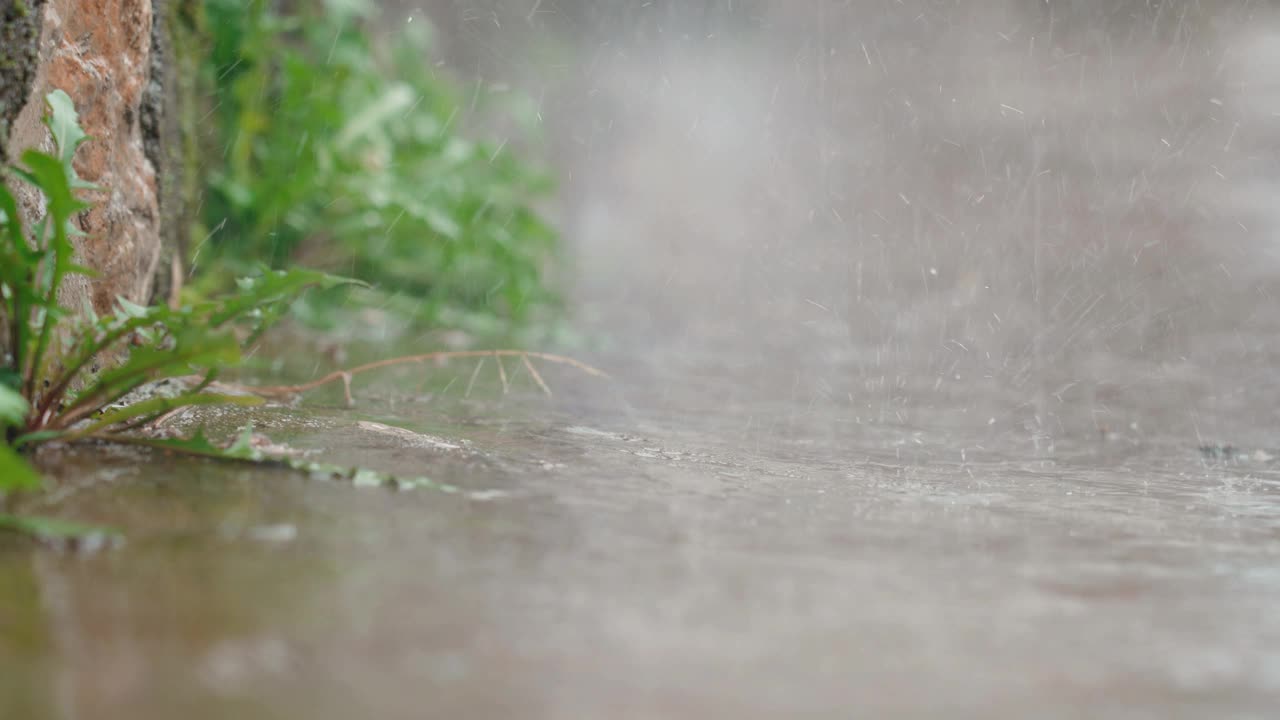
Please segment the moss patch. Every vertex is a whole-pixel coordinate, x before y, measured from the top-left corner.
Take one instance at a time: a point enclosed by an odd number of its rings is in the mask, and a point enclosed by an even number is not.
[[[188,238],[192,235],[200,187],[199,143],[197,129],[201,95],[199,87],[200,60],[206,51],[201,0],[154,0],[150,79],[141,114],[141,126],[146,153],[157,173],[161,219],[162,251],[154,287],[156,298],[165,298],[172,289],[172,266],[175,260],[184,261]]]
[[[36,73],[43,0],[0,0],[0,163],[8,161],[6,149],[11,124],[28,100],[31,85]]]

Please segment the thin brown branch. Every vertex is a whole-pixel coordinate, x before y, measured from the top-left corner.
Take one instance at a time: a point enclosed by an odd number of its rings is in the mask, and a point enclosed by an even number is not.
[[[477,363],[471,375],[464,393],[464,398],[469,398],[474,384],[486,359],[482,357]]]
[[[533,379],[547,396],[552,396],[552,392],[547,384],[543,379],[527,356],[522,355],[521,360]]]
[[[497,361],[505,389],[507,385],[506,374],[499,357],[521,357],[536,381],[544,391],[550,393],[549,388],[532,366],[530,358],[571,366],[592,376],[608,378],[608,374],[602,370],[572,358],[554,354],[516,350],[465,350],[461,351],[443,351],[391,358],[370,362],[347,369],[334,371],[313,381],[292,385],[258,386],[235,386],[240,389],[264,397],[282,399],[292,397],[340,380],[344,382],[345,398],[351,404],[350,384],[353,377],[373,370],[400,365],[461,358],[493,358]],[[471,382],[480,369],[478,365]]]
[[[504,367],[499,357],[494,357],[498,370],[499,376],[503,389],[503,395],[505,396],[509,391],[509,381]]]
[[[344,399],[347,409],[354,407],[354,401],[351,392],[351,387],[352,373],[348,372],[344,372],[339,375],[343,383]]]

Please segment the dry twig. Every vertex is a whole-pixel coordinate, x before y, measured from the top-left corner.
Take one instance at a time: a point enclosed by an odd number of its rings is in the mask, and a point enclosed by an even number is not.
[[[540,389],[548,395],[552,394],[550,388],[532,363],[531,358],[571,366],[592,376],[608,378],[608,374],[599,369],[570,357],[546,353],[515,350],[470,350],[466,351],[442,351],[384,359],[333,372],[315,380],[295,385],[257,386],[233,386],[239,389],[263,397],[275,399],[288,399],[339,380],[343,382],[345,400],[348,406],[354,405],[351,393],[351,382],[354,376],[378,369],[400,365],[463,358],[481,358],[481,365],[484,359],[492,357],[497,363],[505,394],[509,387],[509,381],[500,357],[519,357]],[[481,366],[477,366],[467,387],[468,395]]]

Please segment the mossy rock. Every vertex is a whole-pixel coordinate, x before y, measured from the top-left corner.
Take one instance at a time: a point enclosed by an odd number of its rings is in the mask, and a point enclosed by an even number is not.
[[[40,28],[41,8],[45,0],[0,0],[0,163],[8,162],[7,147],[10,127],[14,119],[26,103],[36,71]]]
[[[174,290],[174,268],[180,268],[196,224],[200,189],[198,124],[203,94],[200,87],[200,63],[207,50],[202,0],[153,0],[152,62],[150,82],[142,110],[142,127],[147,155],[157,172],[161,218],[162,254],[155,285],[155,296],[161,300]]]

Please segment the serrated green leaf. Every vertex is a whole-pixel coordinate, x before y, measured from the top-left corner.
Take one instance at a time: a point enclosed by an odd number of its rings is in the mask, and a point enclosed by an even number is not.
[[[227,447],[221,447],[211,442],[200,429],[190,438],[161,438],[115,435],[102,438],[107,441],[144,447],[200,457],[275,466],[305,473],[314,479],[336,479],[348,481],[363,487],[388,487],[400,490],[432,489],[453,494],[460,491],[456,486],[437,482],[425,477],[401,477],[366,468],[348,467],[304,460],[292,457],[269,455],[254,447],[253,425],[246,425],[238,434],[235,440]]]
[[[30,260],[35,255],[35,251],[30,248],[24,240],[25,237],[20,215],[18,211],[15,199],[5,186],[0,182],[0,223],[4,228],[4,234],[0,238],[0,251]],[[8,273],[21,270],[25,271],[25,263],[0,268],[0,273]]]
[[[87,138],[78,121],[78,114],[70,96],[61,89],[55,89],[46,96],[46,103],[49,111],[45,118],[45,122],[53,136],[58,154],[57,159],[65,169],[67,178],[73,181],[72,186],[79,179],[73,167],[73,161],[76,150]]]
[[[136,443],[159,449],[167,449],[195,455],[211,457],[230,457],[230,459],[244,459],[236,457],[231,457],[226,454],[226,450],[212,443],[200,427],[191,438],[137,438]]]
[[[65,223],[73,214],[90,206],[72,195],[72,185],[64,167],[58,159],[34,150],[28,150],[22,154],[22,161],[30,171],[30,176],[48,199],[48,211],[50,216],[60,223]],[[65,234],[65,225],[62,232]]]
[[[206,393],[181,395],[171,398],[160,397],[152,398],[123,407],[105,412],[94,422],[85,428],[76,430],[66,435],[64,439],[73,439],[90,436],[100,431],[133,419],[162,414],[183,407],[218,405],[251,406],[261,405],[265,400],[255,396],[233,395]]]
[[[74,406],[83,408],[89,401],[106,405],[146,381],[189,374],[201,369],[211,369],[237,365],[241,357],[239,343],[230,332],[198,327],[179,327],[169,337],[172,347],[153,345],[134,348],[123,364],[100,375],[91,388],[85,391]]]

